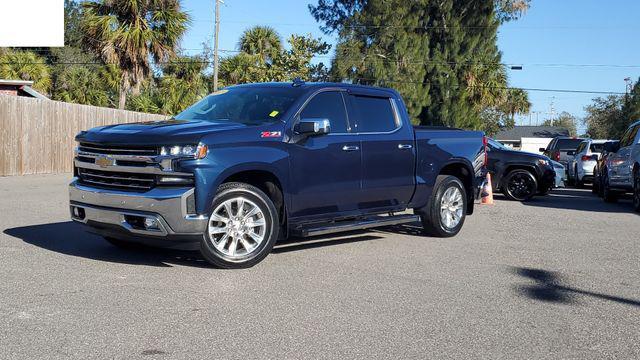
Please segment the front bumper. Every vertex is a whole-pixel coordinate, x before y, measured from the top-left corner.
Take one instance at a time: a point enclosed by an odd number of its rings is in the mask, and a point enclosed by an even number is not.
[[[548,168],[544,168],[544,169],[539,180],[539,184],[538,185],[539,191],[545,191],[549,189],[553,188],[556,182],[556,173],[554,169],[550,167]]]
[[[193,202],[194,188],[154,188],[144,193],[129,192],[96,188],[80,184],[75,178],[69,186],[69,195],[72,220],[85,224],[93,228],[94,232],[107,236],[117,234],[135,237],[149,237],[167,240],[180,240],[201,238],[207,223],[207,217],[189,213],[188,209],[193,208],[188,203]],[[144,226],[144,219],[153,220],[154,226],[148,228]]]

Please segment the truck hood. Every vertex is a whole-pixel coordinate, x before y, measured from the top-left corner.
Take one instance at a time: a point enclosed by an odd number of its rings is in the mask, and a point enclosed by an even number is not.
[[[88,142],[110,144],[163,145],[197,143],[204,136],[215,132],[247,127],[243,124],[227,122],[216,122],[197,120],[180,120],[170,119],[170,120],[112,125],[94,128],[88,131],[80,133],[75,140]]]

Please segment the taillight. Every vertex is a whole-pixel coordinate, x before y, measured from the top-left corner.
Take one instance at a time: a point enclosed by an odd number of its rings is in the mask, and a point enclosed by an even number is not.
[[[554,152],[554,156],[553,156],[555,161],[560,161],[560,153],[561,152],[558,151]]]
[[[597,160],[598,156],[596,155],[583,155],[581,158],[582,161],[586,161]]]
[[[485,136],[483,136],[484,155],[484,166],[487,166],[488,164],[488,154],[487,150],[488,142],[488,138]]]

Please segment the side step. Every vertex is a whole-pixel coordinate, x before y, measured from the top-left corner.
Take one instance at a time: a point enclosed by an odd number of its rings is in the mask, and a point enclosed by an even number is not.
[[[314,224],[308,225],[308,227],[302,227],[292,230],[292,235],[303,237],[308,237],[328,234],[342,232],[394,225],[416,222],[420,221],[420,216],[411,214],[401,214],[403,215],[381,216],[374,216],[353,220],[348,220],[335,222]]]

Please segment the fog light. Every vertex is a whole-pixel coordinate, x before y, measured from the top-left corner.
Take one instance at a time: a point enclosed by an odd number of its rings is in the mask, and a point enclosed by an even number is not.
[[[144,223],[144,227],[147,229],[151,230],[155,230],[159,229],[158,221],[156,219],[152,218],[145,218]]]
[[[76,219],[83,220],[85,216],[85,212],[83,208],[74,206],[71,206],[71,213],[72,217]]]

